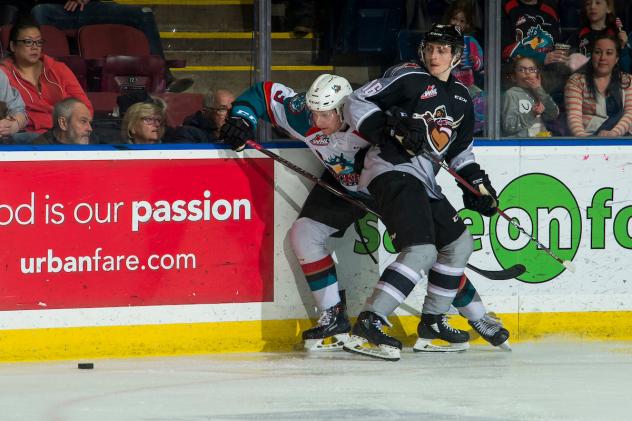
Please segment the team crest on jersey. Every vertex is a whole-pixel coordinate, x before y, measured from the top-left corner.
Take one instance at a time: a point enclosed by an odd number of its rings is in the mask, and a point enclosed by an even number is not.
[[[421,94],[420,99],[424,100],[427,99],[437,96],[437,90],[435,85],[434,84],[432,85],[428,85],[424,93]]]
[[[332,174],[342,185],[349,186],[354,186],[358,184],[359,180],[359,174],[355,172],[353,162],[345,158],[343,154],[338,155],[333,155],[323,161]]]
[[[305,109],[306,104],[305,100],[305,96],[304,94],[300,94],[295,96],[289,100],[288,106],[289,110],[292,114],[298,114],[304,111]]]
[[[436,154],[441,154],[449,144],[452,139],[453,129],[459,126],[463,117],[456,122],[447,113],[446,107],[443,105],[439,105],[433,112],[427,111],[422,114],[414,113],[412,117],[416,119],[418,118],[423,119],[426,126],[426,135],[430,145]]]
[[[316,146],[321,146],[328,145],[330,142],[329,136],[327,136],[321,133],[319,133],[309,140],[310,143]]]

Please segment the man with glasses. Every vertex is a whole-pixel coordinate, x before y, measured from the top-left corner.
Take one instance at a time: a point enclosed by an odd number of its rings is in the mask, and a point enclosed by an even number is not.
[[[168,130],[166,137],[169,141],[177,143],[218,143],[222,141],[220,137],[220,129],[225,123],[231,109],[232,103],[235,99],[234,95],[231,91],[224,89],[219,89],[215,91],[209,90],[204,98],[202,109],[186,117],[183,121],[182,125],[176,128]]]

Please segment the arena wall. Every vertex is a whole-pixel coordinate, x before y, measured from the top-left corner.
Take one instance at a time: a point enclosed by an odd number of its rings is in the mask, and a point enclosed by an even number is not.
[[[301,348],[300,333],[317,316],[311,296],[289,246],[287,232],[312,184],[251,149],[240,155],[224,149],[117,150],[105,147],[79,151],[47,149],[2,151],[2,196],[0,200],[0,227],[4,246],[0,254],[0,361],[63,359],[228,352],[286,351]],[[500,195],[501,207],[561,258],[571,260],[578,270],[573,275],[498,217],[490,219],[462,210],[477,243],[470,263],[484,269],[498,269],[522,262],[528,271],[517,280],[495,281],[467,272],[490,310],[501,316],[515,342],[551,337],[584,340],[632,339],[632,187],[627,178],[632,170],[632,142],[548,141],[478,142],[475,153]],[[368,216],[359,223],[369,248],[381,264],[373,264],[353,228],[343,239],[331,241],[351,315],[358,313],[381,271],[394,257],[388,236],[377,219]],[[394,333],[410,345],[414,337],[425,284],[419,286],[391,319]],[[315,174],[323,172],[309,151],[297,143],[267,145],[275,152]],[[439,178],[454,206],[461,207],[460,191],[449,175],[441,171]],[[456,316],[452,323],[465,329],[467,325]]]

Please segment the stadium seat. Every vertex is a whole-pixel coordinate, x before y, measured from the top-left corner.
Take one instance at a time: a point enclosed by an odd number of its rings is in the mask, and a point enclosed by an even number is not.
[[[336,45],[336,55],[358,54],[373,58],[377,57],[383,61],[392,60],[395,52],[395,46],[397,34],[401,27],[404,10],[404,2],[400,0],[348,0],[344,6],[339,35]]]
[[[397,41],[398,57],[399,61],[410,61],[418,59],[418,48],[423,36],[423,32],[406,30],[401,30],[397,36]]]
[[[128,90],[141,89],[145,88],[150,92],[164,92],[166,85],[165,77],[166,63],[160,56],[151,56],[148,41],[142,32],[130,26],[114,24],[100,24],[81,27],[78,32],[78,42],[80,55],[88,61],[88,66],[91,79],[90,84],[91,90],[122,92]]]
[[[193,93],[164,93],[159,95],[167,104],[167,125],[170,127],[175,127],[180,126],[186,117],[202,109],[204,96],[203,94]]]

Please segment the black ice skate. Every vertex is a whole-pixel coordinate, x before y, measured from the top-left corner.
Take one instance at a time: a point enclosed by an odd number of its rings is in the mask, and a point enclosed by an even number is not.
[[[315,327],[307,330],[302,333],[302,337],[305,342],[304,346],[307,351],[332,351],[341,350],[344,343],[348,340],[351,327],[342,301],[337,304],[323,311]]]
[[[418,352],[451,352],[464,351],[469,348],[469,334],[465,331],[456,329],[449,325],[445,314],[436,315],[430,314],[423,314],[417,329],[419,337],[413,347],[413,351]],[[436,340],[440,340],[449,343],[445,345],[438,343],[432,343]]]
[[[510,335],[509,331],[503,327],[502,323],[499,319],[488,313],[479,320],[474,322],[468,321],[470,325],[481,337],[492,345],[506,351],[511,351],[511,347],[508,339]]]
[[[357,321],[354,326],[349,339],[345,344],[343,348],[345,351],[352,352],[390,361],[398,361],[400,358],[400,352],[402,345],[400,341],[386,334],[382,329],[383,324],[390,326],[387,320],[383,319],[375,313],[367,311],[363,311],[358,317]]]

